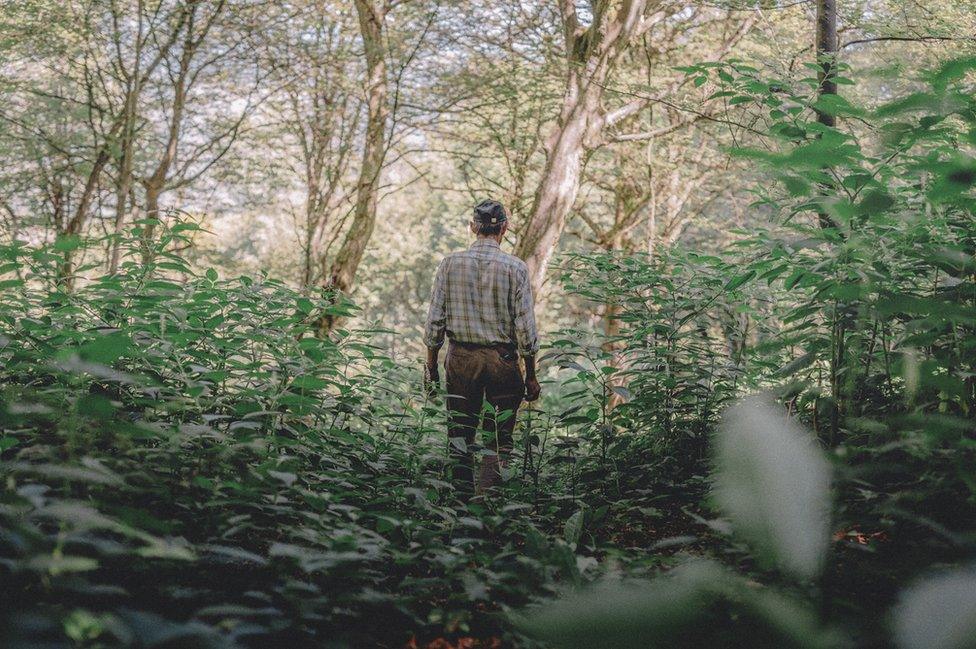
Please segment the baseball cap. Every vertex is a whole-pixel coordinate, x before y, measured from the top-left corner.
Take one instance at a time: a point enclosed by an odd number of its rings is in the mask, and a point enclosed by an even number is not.
[[[487,224],[491,225],[501,223],[507,220],[507,215],[503,206],[498,201],[490,200],[484,200],[474,207],[474,220],[482,224]]]

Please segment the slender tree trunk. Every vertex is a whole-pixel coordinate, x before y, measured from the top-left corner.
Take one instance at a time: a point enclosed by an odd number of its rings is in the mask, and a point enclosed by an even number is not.
[[[126,216],[128,214],[129,198],[131,187],[131,178],[121,178],[117,190],[117,200],[115,220],[113,226],[115,238],[111,242],[110,256],[108,270],[109,274],[113,275],[117,273],[120,262],[121,252],[121,237],[125,226]]]
[[[142,83],[141,75],[142,51],[144,41],[143,30],[144,3],[140,0],[136,3],[137,15],[137,26],[134,55],[132,61],[132,69],[128,76],[127,90],[124,102],[121,150],[117,188],[116,212],[114,226],[114,238],[111,245],[108,274],[115,274],[118,270],[120,258],[120,240],[126,218],[133,181],[133,141],[135,134],[135,124]],[[120,67],[124,65],[120,51],[118,63]]]
[[[165,189],[171,166],[176,157],[179,144],[179,138],[185,99],[184,87],[185,69],[177,81],[174,91],[173,113],[171,117],[167,145],[152,175],[142,181],[146,194],[145,199],[146,217],[148,221],[143,228],[141,236],[143,248],[143,262],[147,264],[151,257],[152,240],[155,235],[156,222],[161,219],[159,204],[159,200]]]
[[[91,205],[94,200],[102,172],[110,157],[107,141],[99,151],[88,177],[73,217],[68,222],[63,231],[58,234],[58,238],[80,236],[87,221]],[[71,291],[74,284],[74,251],[69,249],[64,251],[64,255],[58,273],[57,281],[59,286],[66,291]]]
[[[624,359],[621,354],[625,347],[622,341],[617,340],[621,332],[621,322],[620,318],[623,312],[622,305],[617,297],[609,296],[605,304],[604,315],[604,333],[605,337],[604,350],[611,354],[610,366],[619,371],[624,369]],[[610,411],[615,408],[624,400],[617,391],[611,391],[607,406]],[[623,250],[623,236],[619,234],[614,237],[610,247],[609,252],[619,251]],[[623,387],[625,382],[618,376],[613,376],[608,379],[611,386]]]
[[[540,294],[548,264],[564,228],[579,189],[582,162],[589,151],[600,145],[605,129],[643,110],[650,100],[638,98],[613,111],[605,112],[601,105],[605,85],[617,62],[635,37],[646,32],[656,21],[666,19],[670,10],[648,0],[599,0],[591,3],[590,25],[584,29],[577,20],[576,3],[571,0],[560,0],[567,54],[567,86],[560,119],[548,141],[546,165],[535,196],[531,215],[522,232],[515,253],[528,264],[533,289],[536,295]],[[752,12],[714,55],[715,60],[721,59],[750,29],[758,16]],[[653,18],[648,6],[657,10],[657,18]]]
[[[145,191],[145,218],[150,221],[144,226],[141,234],[143,263],[145,264],[150,262],[152,258],[152,253],[153,239],[155,235],[155,225],[152,220],[160,220],[160,205],[159,201],[164,189],[163,184],[150,179],[144,183]]]
[[[131,78],[133,86],[125,98],[123,111],[114,118],[100,145],[96,148],[93,164],[72,217],[58,231],[58,237],[79,235],[83,232],[105,167],[112,160],[111,145],[120,139],[130,147],[128,164],[131,170],[132,155],[131,146],[139,90],[156,68],[163,61],[186,24],[187,18],[199,4],[197,0],[192,3],[178,4],[169,37],[154,42],[160,46],[155,55],[145,63],[145,67],[140,71],[143,48],[149,37],[142,32],[144,3],[140,0],[137,4],[138,20],[134,73]],[[58,272],[58,283],[69,291],[73,286],[73,254],[70,250],[65,252],[64,260]],[[125,195],[130,195],[133,181],[129,171],[129,192],[118,191],[121,206],[126,203]],[[116,221],[121,217],[117,212]],[[121,174],[120,183],[124,180]]]
[[[837,85],[835,79],[835,70],[838,48],[835,0],[817,0],[816,31],[816,53],[818,69],[818,98],[837,94]],[[818,122],[829,127],[837,126],[835,116],[821,110],[816,111]],[[818,214],[820,228],[837,228],[837,223],[822,209]]]
[[[386,9],[379,0],[356,0],[356,6],[365,53],[367,76],[366,86],[367,120],[361,167],[357,187],[356,201],[352,221],[341,246],[325,277],[328,286],[339,293],[348,293],[353,286],[357,271],[375,226],[379,182],[386,153],[386,134],[388,85],[386,62],[386,50],[384,42]],[[330,331],[336,326],[338,318],[328,314],[323,321],[323,330]]]
[[[327,215],[327,206],[322,199],[319,182],[321,170],[314,162],[307,163],[306,180],[305,221],[305,240],[303,248],[302,291],[308,293],[312,291],[316,268],[320,262],[320,255],[324,253],[321,249],[322,232],[326,225]]]
[[[308,294],[311,289],[314,271],[313,239],[315,235],[315,231],[313,225],[312,216],[309,211],[308,206],[306,206],[305,240],[302,252],[302,292]]]
[[[817,0],[816,37],[816,51],[818,67],[819,96],[832,95],[837,95],[837,85],[834,79],[834,71],[838,49],[838,45],[835,0]],[[829,126],[835,126],[836,121],[833,115],[818,111],[818,121],[822,124]]]
[[[204,43],[217,18],[224,9],[225,1],[221,0],[211,3],[204,3],[195,0],[186,4],[185,32],[173,85],[172,111],[169,121],[165,147],[153,173],[142,180],[146,193],[146,216],[149,221],[143,229],[141,236],[143,247],[143,262],[147,263],[151,259],[152,240],[155,234],[156,221],[160,220],[159,198],[169,187],[171,173],[177,159],[183,126],[182,120],[186,106],[187,97],[193,83],[193,78],[199,73],[199,69],[192,71],[192,64]],[[209,8],[210,13],[204,16],[202,25],[198,24],[198,12],[202,6]]]
[[[137,67],[133,87],[127,95],[126,101],[121,158],[119,162],[119,173],[116,191],[117,196],[114,229],[115,239],[112,240],[109,264],[109,275],[117,273],[120,260],[120,240],[128,211],[129,201],[133,183],[133,142],[136,105],[138,94],[138,69]]]
[[[838,48],[836,17],[836,0],[817,0],[816,33],[816,50],[819,82],[818,93],[819,98],[837,94],[837,85],[834,79]],[[828,444],[832,447],[837,443],[842,409],[841,375],[846,364],[846,310],[843,303],[835,303],[831,326],[832,341],[829,378],[831,395]],[[821,209],[817,216],[821,229],[830,229],[839,232],[838,224],[825,210]],[[836,117],[822,110],[816,110],[818,122],[829,127],[836,127]],[[831,192],[833,188],[825,185],[824,192]]]

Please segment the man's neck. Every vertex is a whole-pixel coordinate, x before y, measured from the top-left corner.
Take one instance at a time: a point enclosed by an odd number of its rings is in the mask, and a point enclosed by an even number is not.
[[[493,241],[499,245],[501,244],[502,240],[502,234],[496,235],[477,235],[476,241],[480,242],[481,241]]]

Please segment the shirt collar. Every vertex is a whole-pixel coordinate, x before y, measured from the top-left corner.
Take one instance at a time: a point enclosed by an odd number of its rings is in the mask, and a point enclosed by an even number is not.
[[[491,238],[482,238],[476,239],[472,245],[471,244],[471,249],[482,247],[500,248],[499,243],[495,240]]]

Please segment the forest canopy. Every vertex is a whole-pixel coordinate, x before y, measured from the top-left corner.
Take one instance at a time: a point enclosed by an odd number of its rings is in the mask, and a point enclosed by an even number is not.
[[[976,5],[942,0],[612,0],[479,3],[417,0],[27,0],[4,2],[0,14],[0,609],[0,644],[13,647],[739,647],[883,647],[962,649],[976,646]],[[452,481],[444,388],[425,390],[423,329],[436,269],[444,255],[470,246],[472,207],[490,197],[505,206],[509,223],[500,247],[524,262],[540,333],[541,400],[492,417],[514,420],[514,448],[499,490],[468,500]],[[482,462],[500,454],[487,440],[467,448]]]

